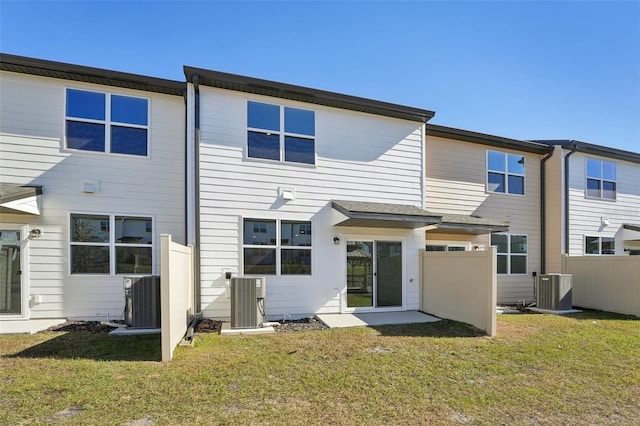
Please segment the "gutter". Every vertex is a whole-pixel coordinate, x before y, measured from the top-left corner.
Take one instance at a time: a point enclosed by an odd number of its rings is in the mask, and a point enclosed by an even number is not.
[[[201,315],[201,267],[200,244],[201,240],[200,221],[200,170],[199,166],[200,154],[200,100],[199,77],[196,73],[192,79],[194,85],[195,117],[194,166],[194,185],[195,227],[195,263],[194,267],[195,283],[195,291],[194,296],[197,314]]]
[[[564,210],[565,214],[564,221],[565,228],[564,241],[565,254],[569,255],[569,188],[569,157],[574,154],[578,150],[578,146],[575,141],[571,140],[569,145],[567,145],[567,148],[571,147],[571,151],[565,156],[564,161]]]
[[[540,203],[540,217],[541,239],[541,269],[540,273],[545,275],[546,271],[546,178],[545,165],[546,161],[550,159],[554,152],[553,147],[542,159],[540,165],[541,186]]]

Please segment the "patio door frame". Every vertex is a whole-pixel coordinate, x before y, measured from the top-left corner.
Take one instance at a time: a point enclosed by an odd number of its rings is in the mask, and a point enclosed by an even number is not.
[[[0,314],[0,321],[13,320],[20,320],[29,319],[29,273],[28,257],[29,226],[25,224],[5,223],[0,223],[0,230],[7,231],[20,231],[20,276],[21,280],[20,287],[21,294],[20,296],[21,310],[20,314]]]
[[[407,292],[407,273],[406,238],[402,237],[385,235],[347,234],[340,235],[340,237],[344,243],[341,255],[341,271],[343,279],[342,295],[341,300],[341,313],[381,312],[402,311],[406,310]],[[402,279],[401,292],[402,303],[401,306],[382,307],[376,307],[375,302],[369,307],[348,307],[347,302],[347,246],[348,241],[352,241],[373,242],[373,259],[374,265],[373,270],[375,275],[373,281],[374,302],[377,290],[377,242],[396,242],[401,243]]]

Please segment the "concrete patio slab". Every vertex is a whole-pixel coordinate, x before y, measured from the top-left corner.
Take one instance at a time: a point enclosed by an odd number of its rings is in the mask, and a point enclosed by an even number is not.
[[[271,334],[276,332],[273,326],[253,328],[231,328],[231,324],[227,322],[224,322],[221,327],[220,334],[223,335],[248,335]]]
[[[535,312],[545,314],[550,314],[561,315],[568,314],[584,312],[581,310],[574,309],[566,310],[554,310],[538,308],[534,307],[530,307],[529,310]]]
[[[333,314],[317,314],[316,317],[330,328],[354,327],[363,326],[398,325],[402,324],[427,323],[440,321],[440,319],[423,313],[418,311],[404,311],[400,312],[379,312],[357,313]]]

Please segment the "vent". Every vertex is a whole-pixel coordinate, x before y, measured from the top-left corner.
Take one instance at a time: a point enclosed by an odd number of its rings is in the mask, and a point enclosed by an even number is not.
[[[541,309],[558,310],[572,310],[572,274],[542,274],[538,276],[536,284],[536,306]]]
[[[125,291],[125,320],[128,327],[135,328],[160,328],[161,324],[160,276],[145,276],[143,277],[125,277],[123,283]]]
[[[231,288],[231,328],[256,328],[266,320],[264,304],[266,293],[266,279],[263,277],[233,277],[230,282]]]

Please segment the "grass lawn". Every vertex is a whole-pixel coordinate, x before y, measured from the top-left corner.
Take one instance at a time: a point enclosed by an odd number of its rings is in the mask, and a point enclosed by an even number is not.
[[[171,363],[160,363],[159,336],[113,337],[85,332],[0,336],[0,424],[226,424],[355,424],[516,424],[531,425],[638,424],[640,409],[640,320],[611,314],[588,312],[563,317],[537,314],[499,315],[497,338],[482,337],[472,327],[448,321],[421,325],[342,329],[245,337],[221,337],[216,334],[197,334],[195,347],[178,347]]]

